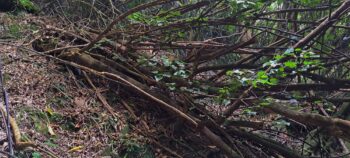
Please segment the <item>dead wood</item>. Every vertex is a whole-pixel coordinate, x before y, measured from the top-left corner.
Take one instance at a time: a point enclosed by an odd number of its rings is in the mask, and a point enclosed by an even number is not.
[[[350,127],[350,121],[337,118],[334,118],[320,115],[320,114],[305,113],[297,112],[288,109],[285,105],[281,105],[277,103],[273,103],[265,107],[267,109],[271,110],[271,111],[281,115],[297,121],[304,124],[321,127],[327,130],[328,133],[332,135],[344,138],[348,140],[350,140],[350,135],[349,131]]]
[[[208,127],[204,126],[198,127],[198,119],[189,116],[176,108],[178,106],[174,106],[170,104],[175,104],[175,101],[171,101],[171,99],[167,97],[160,94],[155,94],[149,90],[146,86],[131,78],[121,73],[98,61],[90,56],[86,54],[78,53],[81,52],[77,49],[73,49],[61,54],[59,57],[73,62],[65,62],[63,63],[68,64],[97,75],[102,76],[125,83],[127,85],[133,90],[158,103],[165,110],[183,119],[194,128],[196,128],[210,140],[214,144],[220,148],[225,151],[226,154],[231,157],[240,157],[236,152],[232,150],[230,146],[229,146],[217,135],[211,131]],[[163,96],[160,98],[167,98],[166,102],[158,98],[157,96]]]

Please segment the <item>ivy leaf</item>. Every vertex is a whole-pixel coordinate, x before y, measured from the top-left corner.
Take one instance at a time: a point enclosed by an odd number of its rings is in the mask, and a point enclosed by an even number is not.
[[[136,12],[132,14],[127,17],[129,19],[134,21],[141,22],[143,19],[143,17],[141,13],[140,12]]]
[[[33,152],[32,155],[33,158],[41,158],[41,154],[37,152]]]
[[[258,74],[258,78],[261,79],[267,79],[268,77],[266,73],[267,72],[261,71],[259,71]]]
[[[183,78],[187,78],[188,76],[187,72],[184,70],[178,70],[180,71],[176,71],[174,74],[175,76],[179,76]]]
[[[181,32],[178,32],[177,34],[179,38],[184,38],[185,37],[185,33]]]
[[[226,106],[230,104],[231,102],[231,101],[227,99],[223,99],[222,101],[222,105],[223,104]]]
[[[177,90],[176,89],[176,83],[168,83],[166,84],[171,91]]]
[[[232,76],[233,75],[233,71],[231,70],[230,70],[226,72],[227,77],[228,76]]]
[[[227,87],[223,87],[225,88],[220,88],[219,90],[219,94],[222,95],[228,95],[229,93],[229,91]]]
[[[282,54],[287,55],[289,55],[293,53],[294,52],[294,48],[289,48]]]
[[[181,61],[176,60],[175,62],[180,68],[184,68],[185,67],[185,63]]]
[[[243,113],[248,115],[250,116],[254,116],[258,113],[256,112],[251,109],[245,109],[243,112]]]
[[[278,120],[275,122],[278,127],[281,127],[290,126],[290,122],[288,122],[284,120]]]
[[[263,66],[264,68],[270,66],[271,65],[271,61],[264,63]]]
[[[156,74],[155,77],[155,79],[157,82],[163,79],[163,75],[160,74]]]
[[[266,79],[262,79],[264,80],[258,80],[258,82],[260,82],[262,84],[268,84],[270,82]]]
[[[298,52],[302,52],[302,49],[300,48],[295,48],[295,50],[293,51]]]
[[[284,67],[279,67],[281,68],[278,68],[279,73],[280,72],[284,72],[285,71]]]
[[[162,73],[163,77],[167,77],[170,78],[171,76],[172,75],[168,72],[165,72],[163,75]]]
[[[239,70],[235,70],[232,72],[239,75],[243,75],[244,73],[244,72]]]
[[[279,60],[283,58],[283,56],[281,55],[278,55],[274,56],[274,59],[278,61]]]
[[[288,61],[284,63],[284,67],[285,66],[292,69],[297,67],[297,63],[293,61]]]
[[[162,56],[161,60],[162,58],[162,64],[163,62],[164,66],[168,67],[171,66],[172,62],[170,59],[164,56]]]
[[[241,84],[245,85],[249,83],[251,80],[251,79],[244,77],[240,79]]]
[[[179,68],[177,66],[173,65],[169,66],[174,70],[177,70]]]
[[[305,61],[304,60],[303,65],[311,65],[315,62],[311,61]]]
[[[278,83],[278,79],[276,78],[271,78],[269,84],[272,85],[277,85]]]
[[[253,87],[256,88],[257,88],[257,81],[255,79],[252,83]]]

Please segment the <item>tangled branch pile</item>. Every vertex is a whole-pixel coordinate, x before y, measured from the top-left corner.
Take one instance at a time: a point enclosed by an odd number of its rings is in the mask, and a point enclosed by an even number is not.
[[[236,1],[232,0],[202,1],[190,1],[160,0],[149,2],[137,1],[96,1],[50,2],[38,1],[37,5],[48,6],[45,12],[54,14],[61,18],[62,24],[55,26],[46,25],[44,21],[38,24],[43,28],[32,42],[33,48],[42,54],[74,68],[77,76],[85,76],[84,81],[96,89],[95,85],[109,89],[109,92],[121,98],[117,102],[124,105],[142,130],[160,126],[167,129],[143,132],[144,136],[151,138],[172,156],[189,157],[187,153],[200,157],[209,157],[223,155],[230,157],[273,157],[335,156],[348,153],[348,147],[350,123],[349,119],[349,66],[350,20],[349,16],[350,0],[331,2],[319,0],[317,4],[303,1]],[[98,92],[105,108],[113,117],[115,110],[113,101],[103,99],[102,93]],[[143,113],[152,113],[156,121],[148,119],[142,119]],[[109,82],[99,82],[106,78]]]

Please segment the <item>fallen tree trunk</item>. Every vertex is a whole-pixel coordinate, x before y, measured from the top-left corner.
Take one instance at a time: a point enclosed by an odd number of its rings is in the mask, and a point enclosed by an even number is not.
[[[298,112],[291,110],[289,110],[287,106],[284,106],[277,103],[271,103],[271,104],[264,107],[264,108],[273,112],[284,116],[299,122],[305,124],[313,126],[317,126],[322,128],[326,130],[327,132],[328,133],[334,136],[345,138],[345,139],[350,140],[350,134],[349,130],[350,128],[350,121],[337,118],[335,118],[319,115],[321,114],[308,113],[304,113]]]

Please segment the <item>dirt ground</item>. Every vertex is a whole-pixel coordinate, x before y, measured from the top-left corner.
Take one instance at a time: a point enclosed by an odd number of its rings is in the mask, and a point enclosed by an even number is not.
[[[32,45],[27,45],[32,37],[26,36],[39,30],[27,22],[36,18],[29,15],[21,15],[21,17],[12,17],[3,13],[2,12],[0,22],[5,25],[1,26],[0,49],[1,62],[3,65],[3,76],[5,86],[9,95],[10,107],[11,114],[16,120],[22,135],[22,141],[30,141],[34,142],[40,146],[40,148],[31,148],[19,151],[17,150],[15,154],[19,157],[49,157],[44,151],[49,150],[58,157],[88,157],[113,156],[118,154],[117,150],[123,142],[121,137],[126,137],[126,133],[122,136],[122,130],[125,129],[125,120],[122,108],[116,112],[115,117],[109,117],[108,111],[103,108],[101,102],[97,99],[95,91],[91,89],[88,85],[74,75],[73,69],[52,60],[29,50]],[[2,151],[6,151],[6,131],[1,127],[0,134]],[[117,104],[115,106],[121,106]]]

